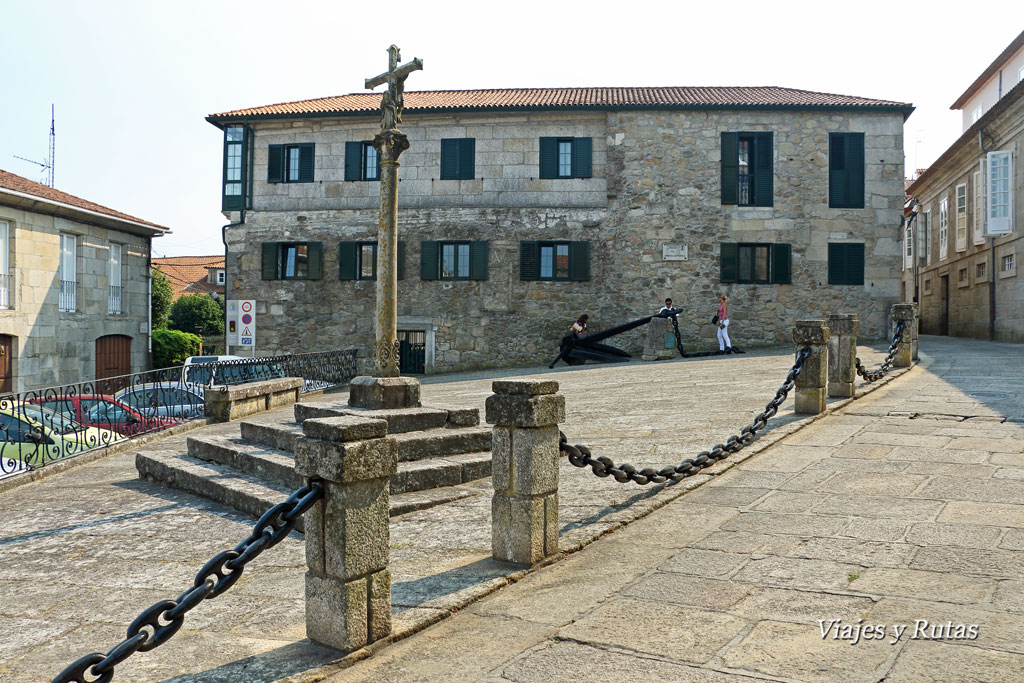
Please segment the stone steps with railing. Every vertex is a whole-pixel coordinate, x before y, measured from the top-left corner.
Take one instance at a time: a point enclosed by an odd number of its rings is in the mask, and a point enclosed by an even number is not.
[[[418,408],[399,410],[359,410],[322,401],[318,404],[294,404],[294,420],[285,414],[253,416],[232,424],[234,428],[224,425],[215,433],[196,432],[186,440],[186,454],[167,451],[142,451],[136,455],[136,466],[142,478],[195,493],[248,514],[259,514],[271,503],[304,483],[294,469],[294,451],[297,437],[302,435],[301,421],[312,418],[357,415],[385,419],[397,429],[398,467],[390,482],[392,515],[434,506],[476,494],[481,481],[486,484],[491,472],[491,431],[489,427],[480,427],[478,410],[431,408]]]

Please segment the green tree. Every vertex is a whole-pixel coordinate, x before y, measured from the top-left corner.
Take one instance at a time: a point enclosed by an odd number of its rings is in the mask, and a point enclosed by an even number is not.
[[[196,355],[200,352],[201,339],[193,334],[171,329],[155,329],[152,334],[153,350],[153,368],[163,368],[181,365],[187,357]]]
[[[204,337],[216,336],[224,334],[224,313],[220,304],[207,295],[197,294],[180,296],[171,307],[170,312],[171,328],[187,332],[196,333]]]
[[[167,276],[157,268],[151,268],[152,284],[151,312],[152,320],[152,328],[157,329],[167,328],[169,319],[169,312],[172,304],[173,292]]]

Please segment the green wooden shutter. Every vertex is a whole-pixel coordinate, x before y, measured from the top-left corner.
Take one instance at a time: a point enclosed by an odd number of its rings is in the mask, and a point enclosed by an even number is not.
[[[274,280],[278,279],[278,265],[279,243],[275,242],[264,242],[262,245],[262,280]]]
[[[531,281],[539,279],[539,260],[538,256],[539,248],[539,243],[536,241],[520,241],[520,281]]]
[[[845,135],[840,133],[829,133],[829,206],[835,208],[845,208],[847,200],[846,196],[847,188],[846,159],[846,152]]]
[[[455,139],[441,139],[441,158],[440,179],[457,179],[459,176],[459,140]]]
[[[755,133],[754,154],[754,178],[755,186],[754,191],[755,199],[754,206],[773,206],[773,133],[769,132]]]
[[[721,137],[721,204],[738,204],[738,133],[732,132],[722,132]]]
[[[338,263],[339,269],[338,274],[339,280],[352,280],[356,279],[357,273],[357,263],[358,243],[349,241],[341,241],[338,246]]]
[[[863,133],[849,133],[844,136],[846,141],[846,207],[851,208],[864,208],[865,188],[864,184],[865,170],[865,142]]]
[[[738,281],[738,243],[721,243],[720,248],[720,283],[734,283]]]
[[[321,242],[307,242],[308,270],[307,279],[318,280],[323,278],[323,251]]]
[[[470,273],[469,278],[472,280],[488,280],[488,241],[471,241],[470,246]]]
[[[345,172],[344,179],[347,181],[355,181],[362,180],[362,143],[357,141],[350,141],[345,143]]]
[[[277,144],[273,144],[268,146],[268,170],[267,183],[278,183],[283,182],[284,152],[284,145]]]
[[[572,152],[572,165],[573,177],[578,178],[590,178],[592,175],[592,138],[586,137],[584,138],[574,138]]]
[[[405,255],[406,248],[405,241],[399,241],[397,251],[397,280],[403,280],[405,276]]]
[[[589,246],[589,241],[575,241],[570,243],[570,280],[575,281],[586,281],[590,279]]]
[[[439,279],[438,249],[438,242],[425,240],[421,242],[421,280],[435,280]]]
[[[770,282],[776,284],[791,284],[791,244],[780,243],[772,245],[771,250],[771,275]]]
[[[863,286],[864,282],[865,256],[864,252],[865,246],[862,244],[847,244],[847,275],[849,280],[848,284]]]
[[[544,179],[552,179],[557,177],[558,165],[558,139],[553,137],[540,137],[539,172],[539,178]]]
[[[828,276],[830,285],[864,285],[864,243],[829,243],[828,248]]]
[[[459,170],[458,177],[461,179],[471,179],[475,178],[475,138],[465,138],[460,141],[459,150]]]
[[[299,145],[299,182],[314,182],[315,143],[303,143]]]

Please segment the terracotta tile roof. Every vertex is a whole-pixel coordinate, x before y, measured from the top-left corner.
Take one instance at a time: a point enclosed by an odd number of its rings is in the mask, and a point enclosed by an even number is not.
[[[209,269],[225,269],[225,260],[223,255],[216,256],[189,256],[153,258],[151,263],[167,276],[172,288],[174,301],[184,294],[206,294],[213,292],[224,295],[224,285],[212,284],[208,282]]]
[[[890,108],[910,112],[914,107],[906,103],[816,92],[771,86],[761,87],[618,87],[462,90],[405,92],[404,107],[408,113],[466,110],[478,111],[528,109],[623,108],[815,108]],[[242,109],[211,115],[208,120],[264,117],[368,114],[379,108],[381,92],[352,94]]]
[[[0,169],[0,190],[6,189],[73,207],[140,224],[162,231],[168,231],[169,228],[152,223],[57,190]]]
[[[995,74],[1003,64],[1007,60],[1022,47],[1024,47],[1024,31],[1022,31],[995,59],[962,94],[957,99],[950,107],[951,110],[957,110],[962,109],[966,102],[984,86],[985,82]]]

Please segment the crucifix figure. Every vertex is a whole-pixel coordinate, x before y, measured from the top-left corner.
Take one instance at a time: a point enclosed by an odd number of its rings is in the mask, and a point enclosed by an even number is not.
[[[422,61],[417,58],[399,67],[400,49],[393,44],[389,49],[389,71],[364,81],[368,90],[387,82],[387,90],[383,93],[381,105],[381,131],[372,141],[379,154],[381,175],[378,235],[375,332],[374,377],[399,377],[399,343],[397,337],[397,221],[398,157],[409,146],[408,138],[398,130],[402,115],[404,82],[411,72],[422,69]]]

